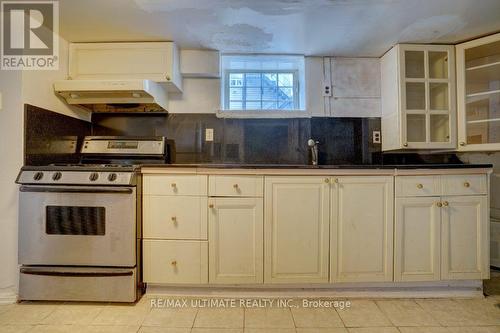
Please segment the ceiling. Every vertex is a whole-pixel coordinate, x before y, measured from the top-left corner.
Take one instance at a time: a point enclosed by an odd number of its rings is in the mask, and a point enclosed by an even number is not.
[[[500,0],[494,0],[65,0],[60,2],[60,30],[63,37],[72,42],[117,41],[141,41],[172,40],[177,42],[181,48],[197,48],[214,49],[230,53],[285,53],[313,55],[358,56],[380,56],[394,44],[400,42],[425,43],[453,43],[500,31]]]

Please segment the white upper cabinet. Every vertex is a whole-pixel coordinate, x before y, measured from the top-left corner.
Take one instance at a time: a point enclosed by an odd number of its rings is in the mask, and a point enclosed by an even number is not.
[[[382,150],[415,149],[454,149],[456,145],[456,115],[454,47],[445,45],[421,45],[399,44],[394,47],[383,56],[381,62],[381,92],[382,114]]]
[[[182,78],[180,72],[179,50],[174,42],[142,42],[120,43],[71,43],[69,49],[69,78],[73,80],[127,80],[140,79],[166,83],[168,91],[182,92]]]
[[[456,46],[457,60],[458,134],[458,151],[500,151],[500,33],[468,42]]]

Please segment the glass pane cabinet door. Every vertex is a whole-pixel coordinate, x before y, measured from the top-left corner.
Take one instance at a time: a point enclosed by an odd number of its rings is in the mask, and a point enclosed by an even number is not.
[[[465,116],[466,138],[467,145],[472,144],[500,144],[500,41],[495,42],[470,48],[465,50],[464,58],[465,62]]]
[[[403,50],[404,68],[403,84],[405,109],[403,114],[406,118],[405,125],[406,140],[403,146],[411,148],[450,148],[452,132],[451,133],[454,108],[452,92],[454,92],[453,79],[450,74],[454,73],[453,64],[448,60],[453,58],[453,49],[446,46],[442,47],[423,46],[417,47],[410,46]]]

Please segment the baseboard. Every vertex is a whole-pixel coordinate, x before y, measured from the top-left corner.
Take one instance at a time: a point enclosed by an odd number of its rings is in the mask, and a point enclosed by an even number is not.
[[[306,286],[302,285],[290,286],[224,286],[194,285],[190,286],[172,285],[148,285],[146,295],[150,297],[197,297],[262,298],[476,298],[483,297],[482,283],[481,279],[471,281],[447,281],[416,283],[355,283],[335,285],[326,285]]]
[[[12,292],[4,292],[0,291],[0,304],[12,304],[17,302],[18,298],[16,293]]]

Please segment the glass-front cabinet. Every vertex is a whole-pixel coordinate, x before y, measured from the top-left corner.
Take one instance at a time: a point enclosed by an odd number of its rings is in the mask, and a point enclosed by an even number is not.
[[[457,82],[458,120],[458,151],[500,151],[500,33],[493,35],[467,42],[456,46],[457,60]]]
[[[444,45],[429,45],[399,44],[384,55],[381,62],[382,74],[382,114],[383,150],[412,149],[456,149],[456,116],[454,46]]]

